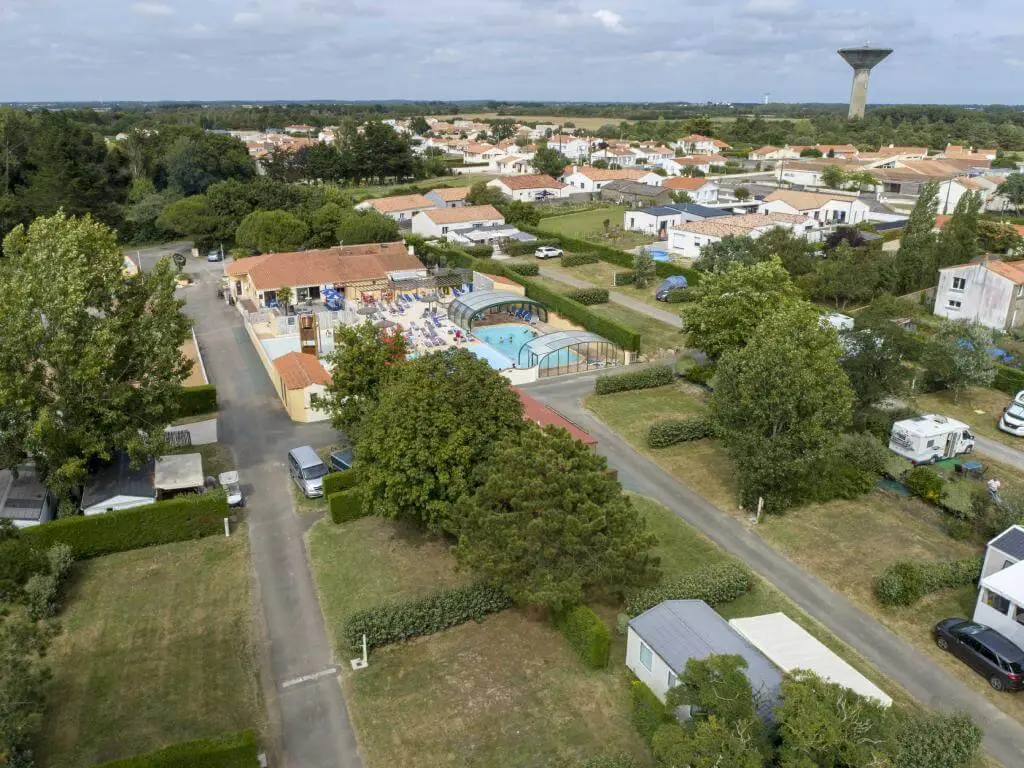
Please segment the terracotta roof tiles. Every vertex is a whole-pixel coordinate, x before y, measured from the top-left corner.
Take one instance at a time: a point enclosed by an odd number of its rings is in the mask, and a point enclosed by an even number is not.
[[[274,359],[273,364],[281,377],[286,390],[299,390],[315,384],[326,385],[330,383],[331,377],[315,355],[293,351]]]

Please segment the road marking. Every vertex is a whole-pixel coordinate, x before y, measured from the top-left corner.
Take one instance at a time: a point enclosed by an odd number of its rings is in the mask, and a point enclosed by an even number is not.
[[[325,677],[337,675],[340,667],[332,666],[318,672],[308,674],[285,681],[281,685],[281,689],[287,689],[303,683],[315,681]]]

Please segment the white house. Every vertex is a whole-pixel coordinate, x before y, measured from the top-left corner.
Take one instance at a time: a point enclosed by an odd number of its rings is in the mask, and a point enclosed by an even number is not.
[[[487,186],[500,190],[505,196],[517,201],[533,201],[541,198],[562,197],[567,195],[571,188],[546,174],[534,174],[530,175],[517,175],[501,177],[488,182]]]
[[[717,203],[719,199],[719,182],[705,177],[689,177],[679,176],[664,180],[663,184],[666,188],[687,193],[696,204],[711,205]]]
[[[550,137],[547,142],[548,148],[557,150],[571,160],[584,160],[589,157],[591,150],[591,141],[588,139],[562,134],[555,134]]]
[[[626,665],[663,703],[669,690],[675,686],[690,660],[703,660],[713,655],[739,655],[748,663],[745,672],[760,706],[759,710],[763,716],[768,716],[779,701],[779,690],[782,680],[782,674],[765,656],[746,640],[706,603],[700,600],[667,600],[628,621]]]
[[[465,148],[463,155],[466,163],[480,163],[487,162],[507,154],[506,150],[489,144],[471,143]]]
[[[691,203],[672,203],[664,205],[625,211],[622,228],[656,236],[660,239],[666,239],[670,228],[678,226],[686,222],[692,222],[721,217],[728,217],[732,215],[727,211],[703,206]]]
[[[765,214],[745,214],[715,218],[697,222],[684,223],[668,230],[668,243],[669,249],[685,258],[694,259],[698,258],[702,248],[730,236],[757,238],[777,227],[784,228],[811,241],[820,239],[820,224],[803,216],[783,213],[767,213]]]
[[[800,155],[798,151],[788,146],[778,147],[771,145],[765,145],[749,153],[748,159],[758,161],[777,161],[785,159],[798,159]]]
[[[1008,330],[1024,323],[1024,263],[989,260],[951,266],[940,270],[933,312],[937,315],[956,320],[971,320],[1000,331]]]
[[[826,223],[855,225],[864,220],[870,210],[870,206],[855,196],[785,190],[779,189],[769,194],[758,208],[758,213],[780,213],[799,214]]]
[[[609,182],[617,180],[625,180],[636,181],[654,186],[661,186],[665,178],[653,172],[637,169],[599,169],[588,166],[572,166],[563,177],[564,182],[576,192],[597,192]]]
[[[427,210],[423,211],[415,215],[412,220],[412,232],[425,237],[447,238],[450,232],[486,225],[504,224],[505,220],[501,213],[491,205],[481,205]]]
[[[625,147],[615,147],[610,146],[595,151],[590,154],[590,162],[592,163],[598,160],[603,160],[609,164],[616,164],[622,167],[632,167],[637,164],[638,160],[642,160],[641,156],[631,148]]]
[[[692,134],[676,141],[672,146],[679,149],[688,154],[711,154],[715,153],[720,149],[729,148],[729,145],[709,137],[698,134]]]
[[[439,208],[462,207],[466,205],[466,197],[471,190],[471,187],[442,187],[434,189],[426,193],[425,197],[434,204],[434,208]]]
[[[973,620],[996,630],[1018,645],[1024,648],[1024,561],[1024,527],[1015,524],[990,541],[987,546],[980,584]]]
[[[550,133],[553,134],[557,133],[559,126],[552,124],[548,124],[538,123],[536,126],[528,131],[529,138],[534,139],[532,140],[542,139]]]
[[[958,203],[963,196],[969,192],[980,194],[984,206],[994,194],[994,190],[990,184],[968,176],[958,176],[958,177],[941,182],[939,187],[938,202],[939,206],[938,213],[942,215],[951,215],[955,210]]]
[[[534,153],[522,153],[514,152],[494,159],[490,161],[490,170],[503,175],[522,174],[526,174],[535,173],[532,163],[532,158]]]
[[[413,194],[372,199],[364,201],[355,206],[356,210],[367,210],[372,209],[399,222],[409,222],[418,212],[435,208],[435,203],[423,195]]]

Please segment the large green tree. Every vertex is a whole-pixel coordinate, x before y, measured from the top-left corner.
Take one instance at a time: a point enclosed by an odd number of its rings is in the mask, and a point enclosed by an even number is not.
[[[834,331],[821,325],[819,310],[805,302],[791,302],[768,313],[745,347],[734,347],[722,355],[713,383],[712,412],[740,475],[743,504],[752,509],[763,496],[766,510],[777,511],[804,500],[822,464],[833,455],[843,429],[850,423],[852,395],[848,381],[838,361],[842,351]]]
[[[95,458],[109,458],[116,450],[127,450],[137,456],[151,455],[164,446],[163,428],[178,415],[181,384],[192,364],[179,351],[189,333],[189,320],[179,312],[183,302],[175,297],[175,269],[164,259],[151,271],[127,277],[123,273],[124,263],[114,232],[89,217],[73,218],[60,213],[14,229],[4,241],[5,258],[0,261],[0,306],[5,307],[0,320],[0,465],[10,468],[33,456],[43,481],[63,499],[86,479],[86,463]]]
[[[677,724],[667,724],[658,728],[652,739],[652,751],[659,765],[674,768],[764,768],[766,761],[762,751],[767,749],[760,741],[761,726],[754,718],[727,724],[715,715],[695,722],[689,727]]]
[[[645,288],[657,277],[656,268],[656,264],[651,253],[647,250],[641,249],[634,254],[633,261],[633,272],[634,284],[640,288]]]
[[[858,305],[866,303],[880,293],[892,289],[895,279],[893,260],[889,254],[876,247],[853,247],[842,241],[827,258],[817,261],[810,273],[800,278],[799,283],[810,297],[816,300],[826,300],[834,303],[837,309],[843,310],[851,303]]]
[[[363,465],[363,486],[370,509],[380,516],[409,520],[435,531],[448,526],[452,506],[461,496],[473,490],[473,470],[486,458],[497,440],[524,427],[521,402],[504,377],[470,352],[460,349],[425,355],[400,366],[380,390],[378,406],[363,420],[356,444],[356,456]]]
[[[889,399],[903,394],[907,386],[908,373],[904,363],[904,353],[897,337],[905,332],[890,323],[888,329],[859,328],[841,333],[841,339],[844,351],[841,364],[849,380],[854,399],[854,407],[859,410],[881,405]]]
[[[734,264],[721,271],[706,275],[697,286],[696,300],[685,305],[681,312],[690,345],[700,349],[713,358],[745,344],[765,317],[797,299],[798,293],[789,276],[778,259],[748,265]]]
[[[621,594],[625,590],[652,583],[658,577],[657,560],[650,551],[655,541],[618,481],[609,474],[606,460],[569,436],[564,430],[549,427],[546,431],[531,426],[500,441],[487,461],[476,466],[476,493],[460,500],[453,509],[452,522],[459,539],[455,551],[458,562],[505,589],[518,604],[540,606],[557,612],[577,604],[594,592]]]
[[[936,257],[936,237],[933,233],[938,209],[938,184],[933,181],[922,185],[919,197],[904,228],[900,238],[900,247],[897,253],[897,293],[904,294],[934,284]]]
[[[195,243],[196,247],[203,249],[215,246],[225,241],[229,241],[235,230],[226,230],[224,221],[215,211],[208,197],[204,195],[196,195],[176,200],[166,205],[155,221],[155,226],[160,230],[174,232],[187,237]]]
[[[557,179],[563,175],[567,166],[569,165],[569,159],[557,149],[551,148],[546,145],[537,149],[531,161],[531,163],[538,173],[547,174]]]
[[[395,220],[374,210],[358,211],[351,209],[346,209],[340,218],[339,223],[335,232],[336,242],[347,245],[381,242],[393,242],[400,239],[398,225]]]
[[[966,321],[947,321],[942,322],[937,330],[925,344],[921,362],[925,370],[926,385],[930,388],[942,388],[950,390],[954,395],[954,401],[958,401],[960,394],[967,388],[973,386],[988,386],[995,376],[995,366],[990,352],[993,342],[993,334],[991,330],[977,323]]]
[[[957,204],[951,218],[944,226],[938,238],[936,269],[969,262],[981,254],[979,237],[980,217],[982,202],[980,195],[972,192],[962,195]]]
[[[727,724],[757,717],[758,710],[751,685],[745,673],[748,664],[741,656],[728,654],[715,654],[703,659],[690,659],[678,681],[678,685],[668,692],[667,705],[672,706],[687,705],[707,715],[714,715]]]
[[[996,190],[997,194],[1005,198],[1014,208],[1019,213],[1024,206],[1024,173],[1016,172],[1007,175],[1006,179],[1000,184]]]
[[[230,136],[205,132],[182,136],[171,146],[163,159],[166,170],[168,184],[184,195],[193,195],[205,192],[212,183],[227,179],[249,179],[255,175],[255,167],[244,144]]]
[[[286,211],[276,210],[274,211],[255,211],[243,219],[235,235],[235,241],[237,245],[260,253],[296,251],[306,240],[309,234],[309,227],[300,217]]]

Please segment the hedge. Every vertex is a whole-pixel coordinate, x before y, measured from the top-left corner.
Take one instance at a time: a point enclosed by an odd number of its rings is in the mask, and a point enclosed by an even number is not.
[[[251,729],[230,736],[186,742],[142,755],[101,764],[95,768],[256,768],[258,764],[258,749],[256,733]]]
[[[600,259],[594,253],[575,253],[562,256],[561,263],[563,267],[571,267],[599,263]]]
[[[636,352],[640,349],[641,334],[612,320],[595,314],[585,306],[542,285],[523,280],[527,297],[540,302],[551,310],[620,346],[624,349]],[[519,276],[509,272],[508,276],[514,280]]]
[[[606,624],[587,605],[578,605],[569,611],[559,620],[558,625],[570,645],[591,669],[604,669],[609,661],[611,642],[611,634]]]
[[[42,525],[24,529],[19,536],[39,549],[47,549],[55,543],[62,542],[72,547],[75,559],[83,559],[173,542],[190,540],[223,533],[223,519],[230,514],[224,489],[219,489],[200,494],[187,494],[171,500],[90,516],[79,516],[61,519]]]
[[[750,572],[740,564],[728,562],[699,568],[679,578],[637,592],[629,596],[626,601],[626,611],[631,616],[636,616],[666,600],[693,599],[702,600],[711,605],[716,605],[732,601],[747,593],[752,585],[752,577]]]
[[[627,272],[615,272],[613,278],[613,286],[621,286],[634,284],[635,280],[635,274],[632,270]]]
[[[584,289],[579,289],[568,292],[564,295],[570,299],[584,305],[590,305],[607,303],[609,300],[609,290],[601,288],[586,288]]]
[[[501,588],[481,582],[464,588],[443,589],[427,597],[405,603],[386,605],[358,612],[348,618],[343,629],[345,640],[353,650],[361,650],[363,637],[365,634],[368,648],[376,648],[430,634],[462,624],[470,620],[481,620],[484,616],[512,607],[512,600]]]
[[[179,418],[184,418],[214,412],[218,409],[216,386],[209,384],[189,387],[184,387],[181,391],[179,398]]]
[[[331,472],[323,478],[323,492],[325,496],[349,489],[357,485],[359,481],[359,472],[355,469],[348,469],[350,470]]]
[[[1008,394],[1013,395],[1024,388],[1024,371],[1001,364],[996,364],[995,368],[996,370],[994,380],[992,386]]]
[[[541,247],[550,246],[559,247],[559,241],[553,238],[543,239],[544,238],[531,242],[511,242],[503,243],[501,248],[504,253],[511,256],[532,255],[536,249]]]
[[[594,391],[598,395],[657,387],[671,383],[674,379],[674,370],[672,365],[655,365],[636,371],[622,374],[597,376]]]
[[[688,287],[683,288],[673,288],[668,290],[665,295],[663,300],[667,303],[672,304],[684,303],[696,300],[696,293]]]
[[[650,745],[655,732],[664,724],[670,721],[670,715],[663,704],[648,686],[639,680],[633,680],[631,687],[631,722],[646,743]]]
[[[508,269],[522,276],[539,276],[539,265],[535,263],[519,263],[507,265],[507,269]]]
[[[463,249],[473,257],[480,259],[490,259],[493,254],[493,247],[489,245],[476,245],[474,246],[467,246]]]
[[[983,557],[969,557],[948,561],[900,561],[887,567],[875,583],[875,596],[885,606],[906,606],[913,605],[924,596],[941,589],[961,587],[974,584],[980,579]]]
[[[652,448],[664,448],[680,443],[714,437],[716,433],[716,427],[710,418],[704,415],[682,419],[665,419],[652,424],[648,432],[648,446]]]
[[[350,488],[330,494],[327,498],[329,514],[334,524],[341,524],[365,516],[367,512],[364,506],[362,493],[359,488]]]

